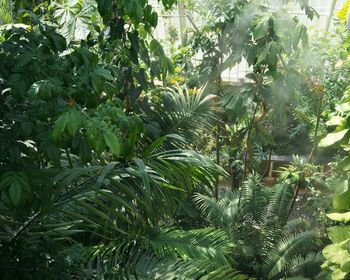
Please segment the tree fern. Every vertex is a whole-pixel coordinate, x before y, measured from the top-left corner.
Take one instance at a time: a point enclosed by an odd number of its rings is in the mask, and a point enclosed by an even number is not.
[[[195,194],[193,199],[199,209],[206,218],[216,227],[223,227],[224,225],[224,216],[225,208],[213,198],[200,194]]]

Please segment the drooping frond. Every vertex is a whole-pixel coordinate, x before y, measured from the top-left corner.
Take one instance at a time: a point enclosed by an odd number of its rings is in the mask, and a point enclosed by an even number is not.
[[[316,252],[311,252],[303,256],[298,256],[294,258],[291,262],[290,266],[289,271],[290,276],[294,276],[303,275],[307,277],[313,278],[314,277],[319,273],[321,263],[324,261],[324,258],[320,252],[314,253]]]
[[[147,111],[148,115],[152,116],[152,119],[156,120],[164,134],[178,134],[191,144],[201,140],[203,131],[207,131],[211,126],[211,122],[214,116],[216,109],[213,95],[204,95],[203,90],[199,90],[194,93],[190,93],[184,88],[180,88],[175,90],[166,87],[161,103],[152,104],[153,108]]]
[[[218,175],[226,176],[226,172],[207,157],[201,155],[196,152],[188,150],[170,150],[153,154],[150,157],[148,162],[153,169],[160,173],[171,182],[176,182],[176,185],[180,186],[184,189],[190,191],[194,183],[200,183],[208,187],[212,187]]]
[[[150,155],[143,159],[136,159],[126,165],[118,162],[111,162],[106,165],[94,165],[82,168],[78,167],[64,171],[53,178],[54,184],[57,189],[57,195],[53,203],[50,215],[40,212],[30,217],[24,222],[8,223],[7,232],[12,231],[11,236],[16,239],[22,235],[38,238],[42,236],[50,236],[60,238],[64,232],[64,238],[69,238],[72,234],[84,231],[107,240],[113,240],[121,235],[131,234],[136,228],[145,228],[150,224],[155,224],[175,210],[180,195],[189,195],[194,185],[199,184],[209,186],[213,184],[215,175],[224,171],[208,159],[194,152],[181,150],[177,151],[173,150]],[[6,221],[6,217],[1,218]]]
[[[214,260],[222,265],[226,265],[229,263],[225,256],[228,253],[233,249],[234,245],[229,241],[227,236],[224,231],[211,228],[198,229],[186,231],[173,229],[163,229],[159,232],[153,233],[150,234],[149,244],[157,255],[162,257],[166,256],[179,257],[183,259],[203,259],[201,260],[209,259]]]
[[[291,268],[292,262],[295,258],[301,255],[308,253],[310,249],[312,249],[317,239],[315,233],[311,231],[306,231],[308,232],[304,232],[287,236],[276,245],[271,251],[266,254],[264,262],[262,266],[263,271],[263,275],[267,275],[269,279],[278,279],[284,275]]]
[[[130,257],[128,271],[130,271],[128,279],[146,279],[153,280],[157,279],[188,280],[207,280],[211,279],[224,280],[241,280],[248,279],[247,277],[241,274],[236,270],[228,265],[220,265],[212,260],[203,260],[191,259],[187,260],[175,259],[167,257],[163,258],[157,257],[151,253],[148,253],[144,251],[140,251]]]
[[[218,227],[223,226],[224,224],[224,214],[225,210],[214,198],[203,195],[198,193],[199,194],[195,194],[193,199],[195,203],[199,209],[203,214],[210,222],[213,226]]]

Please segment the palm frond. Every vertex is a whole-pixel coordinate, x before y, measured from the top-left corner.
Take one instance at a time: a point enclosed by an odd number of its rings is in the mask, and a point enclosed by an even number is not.
[[[212,228],[208,228],[185,231],[169,228],[171,229],[164,229],[156,234],[151,234],[149,242],[157,256],[164,256],[181,257],[181,259],[204,259],[214,260],[223,265],[228,265],[229,263],[225,256],[227,254],[233,249],[234,245],[229,240],[224,231]]]
[[[262,266],[263,271],[263,275],[267,275],[269,279],[278,279],[288,272],[291,267],[293,260],[297,257],[306,253],[315,246],[317,238],[315,233],[311,231],[306,231],[308,232],[304,232],[287,236],[276,245],[271,251],[266,254],[264,262]]]
[[[205,215],[206,219],[208,219],[213,226],[218,227],[225,227],[224,222],[225,208],[217,202],[214,198],[197,193],[198,194],[195,194],[193,199],[199,210]]]
[[[242,184],[241,191],[240,207],[242,212],[242,215],[251,217],[255,222],[262,221],[262,216],[266,208],[268,202],[268,198],[266,194],[267,193],[266,189],[261,182],[260,176],[254,174],[248,176],[247,180]]]
[[[292,187],[286,184],[281,184],[276,186],[268,207],[265,219],[265,223],[267,227],[272,227],[281,228],[287,223],[289,216],[290,209],[294,193]]]
[[[291,262],[291,264],[289,270],[289,275],[291,276],[295,276],[302,275],[311,278],[315,277],[319,272],[320,268],[320,266],[324,260],[324,258],[320,252],[314,253],[316,252],[311,252],[303,256],[296,256]]]
[[[174,90],[166,87],[161,104],[152,104],[153,108],[147,113],[155,120],[156,120],[164,134],[178,134],[189,143],[194,143],[200,140],[203,132],[208,130],[211,127],[211,123],[215,115],[216,108],[213,95],[204,95],[202,88],[197,93],[189,93],[186,88],[181,88]]]
[[[143,251],[140,251],[136,254],[132,255],[128,269],[135,278],[128,278],[131,279],[157,279],[188,280],[192,279],[201,280],[215,279],[226,280],[241,280],[248,279],[245,275],[241,274],[236,270],[228,265],[222,266],[212,260],[205,260],[191,259],[187,260],[175,259],[167,257],[161,258],[156,256],[151,253]]]

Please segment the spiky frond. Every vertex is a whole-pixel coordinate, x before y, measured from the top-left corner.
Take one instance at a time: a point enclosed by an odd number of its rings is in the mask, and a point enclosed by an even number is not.
[[[319,256],[312,252],[317,246],[318,239],[314,232],[301,232],[303,221],[289,221],[290,206],[294,197],[292,188],[287,185],[277,185],[273,189],[263,188],[257,176],[250,176],[243,185],[239,194],[233,192],[218,201],[205,195],[196,194],[194,199],[200,210],[212,225],[224,229],[236,245],[234,254],[242,270],[263,279],[279,279],[297,275],[309,275],[302,269],[309,266],[318,271]]]
[[[230,231],[230,227],[236,222],[239,214],[238,208],[239,200],[237,192],[228,192],[223,198],[218,201],[211,197],[200,194],[195,194],[193,199],[198,208],[204,216],[213,226],[225,229],[226,231]]]
[[[203,131],[207,131],[211,126],[211,122],[215,114],[216,108],[213,95],[204,95],[203,90],[201,89],[194,93],[189,93],[186,88],[180,88],[176,90],[166,88],[163,93],[163,97],[162,102],[158,104],[154,104],[152,109],[147,112],[148,115],[152,116],[152,119],[156,120],[164,134],[178,134],[189,142],[194,143],[198,142],[202,137]]]
[[[292,267],[293,260],[309,252],[309,250],[313,248],[317,239],[315,232],[309,231],[287,236],[282,240],[265,256],[265,260],[262,266],[263,275],[267,275],[269,279],[279,279],[285,275]]]
[[[267,191],[268,189],[263,186],[260,176],[256,175],[249,175],[246,181],[242,184],[241,191],[240,207],[243,215],[249,219],[253,219],[256,223],[262,220],[262,216],[266,208],[268,202]]]
[[[223,225],[224,215],[225,210],[214,198],[200,194],[198,193],[199,194],[195,194],[193,199],[199,209],[204,215],[213,225],[213,226],[218,227]]]
[[[149,243],[158,256],[165,256],[180,257],[183,259],[211,259],[223,265],[228,265],[229,263],[225,256],[227,254],[232,250],[234,246],[227,236],[224,231],[218,229],[208,228],[200,229],[186,231],[173,229],[164,229],[155,234],[151,234],[150,237]]]
[[[200,260],[194,259],[184,260],[169,258],[160,258],[150,253],[144,252],[139,252],[138,254],[131,256],[130,264],[129,266],[130,276],[134,275],[134,278],[128,278],[131,279],[147,279],[152,280],[157,279],[190,280],[188,279],[207,280],[211,279],[224,280],[242,280],[249,279],[228,265],[219,265],[213,260]]]
[[[291,262],[290,268],[289,271],[290,276],[294,276],[303,275],[307,277],[313,278],[314,277],[319,273],[319,269],[321,264],[324,260],[324,258],[320,252],[314,253],[316,252],[311,252],[303,256],[296,256]]]
[[[272,226],[277,228],[282,227],[286,224],[289,217],[290,209],[294,193],[292,187],[286,184],[281,184],[276,186],[273,194],[270,200],[266,215],[265,222],[266,226],[270,227]]]

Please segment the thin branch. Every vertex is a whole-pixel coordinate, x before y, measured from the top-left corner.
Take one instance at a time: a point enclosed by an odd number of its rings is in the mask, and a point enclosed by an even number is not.
[[[193,27],[197,32],[200,32],[199,28],[197,27],[192,18],[187,12],[186,15],[186,16],[189,21]]]
[[[324,36],[326,37],[330,27],[331,22],[335,9],[337,1],[338,0],[333,0],[331,4],[331,7],[329,11],[329,15],[328,15],[326,24],[324,32]]]

